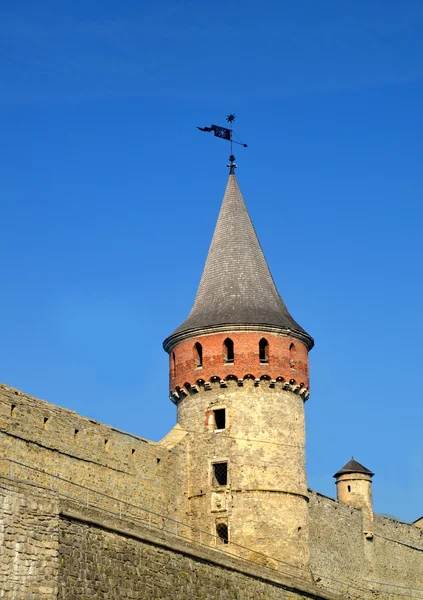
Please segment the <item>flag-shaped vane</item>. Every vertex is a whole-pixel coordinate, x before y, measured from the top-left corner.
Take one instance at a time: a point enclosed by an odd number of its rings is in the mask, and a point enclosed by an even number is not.
[[[197,127],[200,131],[207,132],[213,132],[215,136],[220,138],[231,142],[231,147],[233,142],[247,148],[247,144],[245,144],[240,140],[238,141],[233,139],[234,132],[232,128],[232,124],[235,119],[236,118],[234,114],[229,114],[226,119],[230,125],[230,129],[212,124],[210,127]]]
[[[207,127],[201,128],[202,127],[197,127],[200,131],[209,132],[214,132],[214,136],[231,141],[231,135],[232,131],[229,129],[222,127],[214,125],[211,125],[211,127]]]

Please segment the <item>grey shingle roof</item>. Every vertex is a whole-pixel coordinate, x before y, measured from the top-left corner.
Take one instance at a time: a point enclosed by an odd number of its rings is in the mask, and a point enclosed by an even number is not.
[[[277,290],[259,242],[234,174],[230,174],[217,223],[193,307],[187,319],[164,341],[164,346],[167,351],[178,342],[205,329],[231,327],[238,330],[265,327],[280,330],[302,340],[310,348],[314,345],[313,340],[291,316]]]
[[[372,476],[375,474],[352,458],[349,462],[336,473],[335,472],[334,478],[344,474],[359,473],[368,474],[366,475]]]

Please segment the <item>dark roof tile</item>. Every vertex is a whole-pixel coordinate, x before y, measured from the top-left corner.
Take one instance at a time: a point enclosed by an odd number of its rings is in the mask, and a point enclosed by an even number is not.
[[[352,458],[349,462],[336,473],[335,472],[334,478],[344,474],[357,473],[362,473],[371,476],[375,474]]]

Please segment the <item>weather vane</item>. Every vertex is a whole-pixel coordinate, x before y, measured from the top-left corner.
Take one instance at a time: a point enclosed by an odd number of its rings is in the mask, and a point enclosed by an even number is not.
[[[226,120],[229,125],[229,128],[213,125],[210,127],[197,127],[200,131],[207,132],[214,132],[214,136],[218,137],[222,139],[230,141],[230,154],[229,159],[230,163],[227,165],[230,170],[230,174],[234,174],[234,170],[237,166],[234,161],[235,161],[235,157],[232,152],[232,144],[238,144],[246,148],[247,144],[243,143],[233,130],[233,126],[232,125],[236,117],[232,112],[231,114],[227,115]],[[238,139],[236,140],[232,139],[234,135]]]

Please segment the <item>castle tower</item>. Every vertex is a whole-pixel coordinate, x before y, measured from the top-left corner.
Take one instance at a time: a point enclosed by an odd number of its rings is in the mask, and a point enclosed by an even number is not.
[[[348,463],[337,472],[334,476],[336,480],[337,492],[337,499],[344,503],[359,509],[365,509],[371,514],[373,510],[372,507],[372,476],[375,474],[352,458]]]
[[[304,401],[309,397],[308,352],[313,346],[313,340],[290,315],[276,288],[240,191],[232,167],[211,245],[193,307],[187,319],[163,343],[170,357],[170,395],[177,406],[179,426],[190,432],[188,467],[188,514],[192,525],[210,534],[210,543],[214,544],[215,536],[222,545],[231,544],[230,550],[251,559],[278,566],[278,562],[265,559],[266,555],[306,570],[308,565],[307,493],[305,461]],[[245,551],[235,544],[251,549]]]

